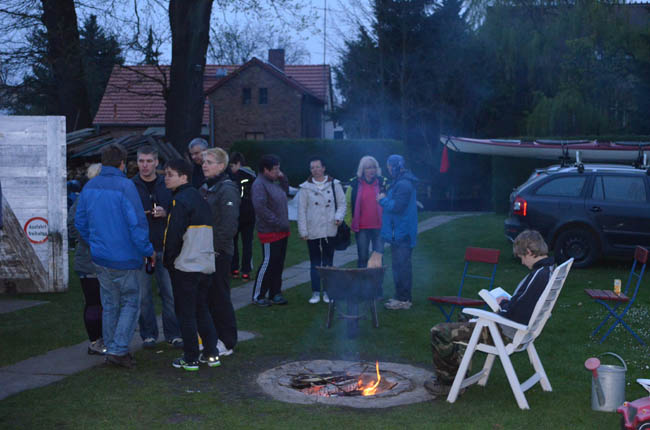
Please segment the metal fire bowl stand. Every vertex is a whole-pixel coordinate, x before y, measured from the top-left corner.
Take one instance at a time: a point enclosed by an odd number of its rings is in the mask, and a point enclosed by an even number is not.
[[[359,305],[362,301],[367,303],[374,327],[379,328],[376,307],[376,298],[382,295],[382,287],[384,272],[384,268],[349,268],[327,267],[317,267],[321,277],[324,289],[327,293],[330,299],[327,318],[327,328],[331,328],[333,318],[339,301],[347,301],[347,313],[338,312],[338,319],[347,319],[347,335],[351,338],[358,336],[358,320],[366,316],[359,314]]]

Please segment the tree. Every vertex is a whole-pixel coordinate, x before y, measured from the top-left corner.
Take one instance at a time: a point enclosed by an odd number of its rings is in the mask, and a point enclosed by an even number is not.
[[[114,65],[121,65],[125,62],[121,54],[122,50],[115,36],[113,35],[106,35],[104,31],[97,23],[97,17],[91,14],[84,22],[83,26],[80,31],[80,41],[85,81],[91,113],[93,117],[97,111],[107,83]]]
[[[157,46],[156,45],[152,27],[149,27],[147,42],[143,50],[144,58],[142,64],[153,65],[159,65],[159,58],[161,54]]]
[[[181,153],[185,153],[185,146],[191,139],[200,135],[205,97],[203,86],[203,79],[209,35],[209,25],[212,6],[212,0],[197,0],[189,2],[182,0],[170,0],[169,7],[169,15],[172,38],[172,61],[170,71],[170,84],[165,117],[166,137]]]
[[[59,113],[59,81],[55,75],[54,70],[48,56],[48,46],[49,42],[46,32],[40,28],[36,28],[28,38],[32,55],[28,59],[32,65],[30,74],[24,74],[22,83],[12,90],[13,97],[9,97],[5,105],[13,114],[34,115],[50,115]],[[97,23],[96,16],[92,15],[84,21],[80,34],[80,43],[82,63],[84,72],[83,79],[92,117],[96,112],[114,64],[122,64],[121,50],[117,41],[114,36],[106,36],[103,30]]]
[[[42,21],[46,29],[47,47],[47,58],[57,85],[57,108],[55,114],[66,115],[66,129],[70,131],[91,126],[92,120],[88,96],[84,79],[84,70],[74,0],[42,0]]]
[[[300,64],[309,58],[309,54],[304,45],[296,41],[285,31],[273,24],[269,25],[263,23],[247,21],[245,25],[234,25],[222,24],[218,26],[213,26],[213,32],[208,52],[211,61],[220,64],[241,64],[249,60],[254,56],[264,59],[269,48],[283,48],[285,52],[285,59],[287,64]]]
[[[172,61],[170,71],[169,90],[166,100],[166,112],[165,116],[166,138],[182,153],[186,152],[186,146],[190,139],[200,135],[205,94],[203,88],[203,77],[209,40],[210,20],[213,0],[170,0],[168,9],[172,41]],[[277,14],[284,10],[297,16],[301,8],[301,2],[297,0],[267,0],[270,8]],[[257,10],[258,15],[266,10],[258,0],[249,0],[238,2],[231,0],[222,0],[217,3],[221,7],[234,6],[242,10]]]

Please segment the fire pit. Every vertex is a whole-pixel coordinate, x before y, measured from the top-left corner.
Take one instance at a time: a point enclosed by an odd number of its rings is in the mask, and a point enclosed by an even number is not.
[[[327,320],[327,328],[331,328],[332,322],[336,312],[338,303],[342,301],[347,301],[347,313],[338,311],[338,318],[347,320],[347,335],[351,338],[356,337],[358,333],[358,320],[366,317],[358,313],[360,302],[367,302],[374,328],[379,328],[376,307],[376,297],[381,296],[384,268],[350,268],[328,267],[317,267],[323,283],[323,287],[330,299]]]
[[[266,371],[259,375],[257,382],[266,393],[277,399],[285,402],[307,404],[318,403],[363,408],[378,408],[394,406],[430,400],[430,396],[423,387],[423,382],[432,376],[431,372],[408,365],[382,362],[370,363],[343,361],[316,360],[289,363]]]

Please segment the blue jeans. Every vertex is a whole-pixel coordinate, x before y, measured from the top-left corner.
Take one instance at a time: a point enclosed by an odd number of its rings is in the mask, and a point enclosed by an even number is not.
[[[140,311],[140,291],[137,278],[139,270],[118,270],[96,265],[97,274],[100,284],[101,303],[103,308],[102,319],[102,329],[104,341],[107,349],[107,354],[122,355],[129,353],[129,345],[133,336]]]
[[[174,306],[174,300],[170,276],[167,270],[163,265],[162,260],[162,252],[157,252],[156,257],[155,276],[160,297],[162,301],[162,318],[164,335],[166,340],[169,341],[181,337]],[[145,268],[138,272],[138,281],[140,286],[141,300],[141,312],[139,320],[140,335],[143,340],[147,338],[152,338],[157,340],[159,335],[158,328],[153,300],[152,285],[151,286],[152,275],[147,274]]]
[[[411,291],[412,289],[412,264],[411,260],[412,250],[409,236],[404,239],[391,243],[392,261],[392,269],[395,288],[395,299],[401,301],[412,301]]]
[[[383,241],[380,235],[380,229],[360,229],[359,232],[355,233],[358,256],[358,260],[357,267],[366,269],[369,258],[369,246],[372,245],[372,251],[379,251],[383,249],[384,245]]]

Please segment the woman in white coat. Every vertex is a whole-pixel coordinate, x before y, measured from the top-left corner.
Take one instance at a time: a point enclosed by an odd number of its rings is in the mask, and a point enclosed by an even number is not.
[[[336,235],[338,226],[343,220],[346,212],[346,203],[345,194],[340,182],[326,174],[326,167],[321,157],[311,158],[309,165],[311,174],[309,178],[300,185],[298,196],[298,227],[301,238],[307,242],[311,266],[312,297],[309,299],[309,303],[314,304],[320,301],[320,278],[316,266],[332,266],[334,250],[333,239]],[[326,293],[323,293],[323,301],[328,304],[329,300]]]

